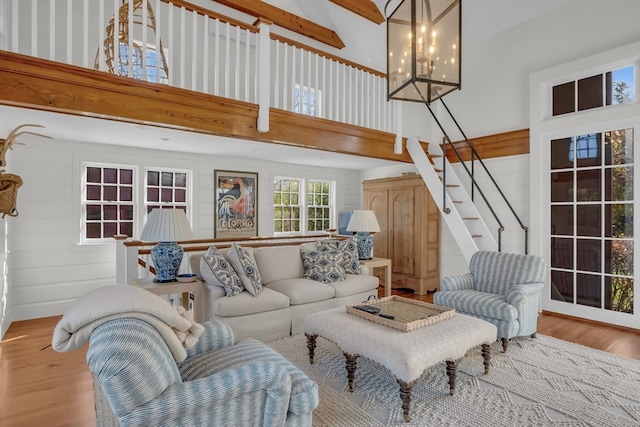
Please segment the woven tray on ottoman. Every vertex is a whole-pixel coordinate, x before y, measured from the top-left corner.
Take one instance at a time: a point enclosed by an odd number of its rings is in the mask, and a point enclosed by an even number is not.
[[[455,315],[454,309],[394,295],[389,297],[382,298],[357,305],[374,307],[380,310],[378,314],[372,314],[350,306],[345,307],[347,312],[371,321],[400,330],[404,332],[408,332],[449,319]],[[379,314],[383,314],[395,317],[391,319],[381,317]]]

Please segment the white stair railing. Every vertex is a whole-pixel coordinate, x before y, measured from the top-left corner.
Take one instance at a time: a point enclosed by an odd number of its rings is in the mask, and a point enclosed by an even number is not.
[[[428,154],[424,151],[417,138],[412,137],[407,139],[407,149],[441,213],[441,217],[447,225],[467,262],[469,262],[473,254],[480,250],[498,251],[498,246],[490,231],[457,175],[438,144],[429,144]],[[446,174],[446,191],[442,188],[442,173]]]

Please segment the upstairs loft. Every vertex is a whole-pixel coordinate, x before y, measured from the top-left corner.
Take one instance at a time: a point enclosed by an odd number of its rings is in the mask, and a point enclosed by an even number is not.
[[[5,31],[0,40],[0,104],[10,106],[150,125],[214,135],[275,143],[411,163],[408,153],[394,154],[397,124],[401,117],[395,102],[386,101],[386,76],[378,71],[366,68],[271,32],[269,23],[247,24],[181,0],[104,0],[87,2],[83,0],[52,0],[48,3],[7,0]]]

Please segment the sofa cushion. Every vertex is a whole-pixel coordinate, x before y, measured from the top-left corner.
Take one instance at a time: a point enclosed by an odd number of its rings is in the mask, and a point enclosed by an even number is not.
[[[368,275],[346,274],[345,276],[345,280],[340,282],[326,283],[335,289],[335,298],[339,298],[373,290],[379,286],[379,281],[377,277]]]
[[[319,252],[336,249],[342,252],[343,256],[343,267],[346,274],[358,274],[360,270],[359,255],[357,245],[357,241],[355,237],[342,240],[334,240],[330,239],[317,241],[317,246]]]
[[[304,271],[299,245],[287,245],[285,246],[278,246],[260,247],[254,249],[254,257],[264,285],[280,280],[303,277]]]
[[[244,288],[240,278],[230,263],[220,252],[214,245],[211,245],[208,251],[203,254],[200,259],[200,273],[207,284],[220,286],[224,288],[226,296],[233,296],[238,294],[244,290]]]
[[[234,242],[231,247],[227,252],[227,257],[235,270],[237,272],[244,287],[251,295],[256,296],[260,294],[263,288],[262,280],[253,255],[253,250],[250,248],[244,248]]]
[[[345,279],[345,275],[343,265],[343,256],[341,251],[334,249],[323,251],[312,251],[302,252],[303,263],[304,267],[304,277],[316,281],[325,283],[341,281]]]
[[[461,290],[459,291],[443,291],[435,293],[434,300],[436,304],[453,308],[462,313],[492,319],[498,319],[510,321],[517,320],[518,316],[518,312],[515,306],[507,303],[504,295],[495,294],[480,292],[472,290]]]
[[[231,298],[219,298],[214,300],[212,304],[212,314],[219,317],[230,317],[247,315],[259,313],[281,309],[289,307],[289,298],[283,294],[264,287],[261,293],[255,297],[247,292],[244,292]]]
[[[309,279],[299,278],[287,279],[275,282],[269,284],[268,288],[283,294],[287,296],[291,305],[297,305],[321,301],[333,298],[335,294],[335,289],[328,284],[313,281]]]

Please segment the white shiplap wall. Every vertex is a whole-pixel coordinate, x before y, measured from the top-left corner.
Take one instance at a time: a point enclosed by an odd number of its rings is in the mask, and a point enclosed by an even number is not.
[[[195,238],[213,237],[214,195],[214,169],[258,172],[259,177],[258,192],[259,235],[272,235],[272,177],[282,175],[335,180],[337,184],[337,212],[348,211],[359,207],[361,184],[359,173],[346,170],[227,158],[163,151],[145,150],[98,144],[24,137],[25,146],[18,146],[11,154],[9,171],[20,175],[25,181],[18,194],[19,217],[5,219],[9,261],[7,265],[8,278],[4,288],[6,297],[3,301],[7,314],[3,319],[2,329],[8,328],[7,322],[62,314],[81,295],[98,287],[115,284],[115,244],[80,245],[80,186],[82,161],[94,161],[130,165],[138,168],[138,185],[142,185],[142,175],[146,166],[188,169],[193,171],[193,214],[192,223]]]

